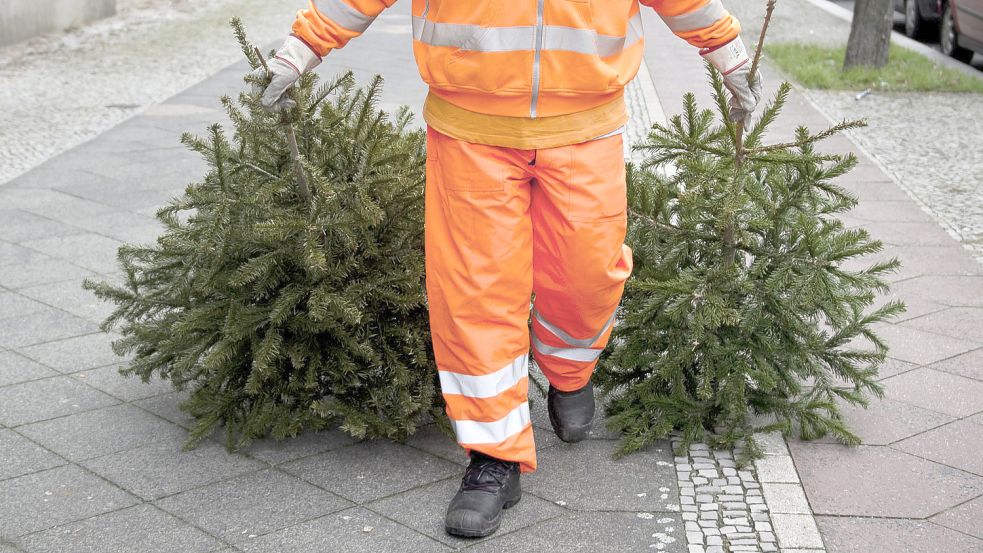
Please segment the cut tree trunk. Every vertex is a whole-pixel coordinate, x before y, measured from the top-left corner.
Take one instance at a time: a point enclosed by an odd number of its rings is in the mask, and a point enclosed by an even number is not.
[[[890,38],[893,22],[893,0],[857,0],[855,4],[850,36],[848,42],[844,64],[845,69],[858,66],[867,67],[882,67],[887,64]]]

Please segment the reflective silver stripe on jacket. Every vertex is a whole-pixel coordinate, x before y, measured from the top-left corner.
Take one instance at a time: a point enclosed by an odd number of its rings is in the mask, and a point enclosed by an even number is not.
[[[316,0],[315,3],[316,10],[343,28],[360,33],[364,33],[376,18],[362,13],[342,0]]]
[[[660,16],[672,32],[677,33],[702,29],[712,25],[727,15],[728,12],[725,10],[720,0],[710,0],[708,3],[694,11],[676,16]]]
[[[438,23],[419,16],[413,18],[413,31],[414,39],[432,46],[455,47],[463,50],[485,52],[535,51],[537,36],[535,26],[484,27],[468,24]],[[542,51],[569,51],[606,57],[617,54],[641,40],[643,34],[640,13],[630,18],[626,36],[601,35],[592,30],[544,24],[542,36]]]

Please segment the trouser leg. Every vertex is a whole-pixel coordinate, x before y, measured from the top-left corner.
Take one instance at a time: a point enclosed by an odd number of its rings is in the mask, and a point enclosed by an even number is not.
[[[631,250],[624,243],[627,225],[626,183],[621,134],[611,137],[564,147],[539,150],[533,172],[535,177],[531,206],[534,242],[534,282],[535,302],[532,325],[533,354],[537,364],[553,386],[561,391],[576,391],[588,383],[600,353],[607,344],[624,287],[632,268]]]
[[[461,446],[468,450],[476,450],[502,460],[518,462],[523,472],[530,472],[537,466],[527,399],[529,338],[528,333],[529,302],[532,288],[532,228],[529,213],[530,193],[529,152],[462,142],[428,128],[428,147],[426,199],[426,281],[434,350],[447,412]]]

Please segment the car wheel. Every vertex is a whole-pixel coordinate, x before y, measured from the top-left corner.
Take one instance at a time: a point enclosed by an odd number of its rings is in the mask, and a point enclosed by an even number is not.
[[[904,11],[905,21],[904,19],[905,34],[909,37],[915,39],[923,38],[925,34],[925,23],[920,14],[918,6],[918,0],[905,0],[904,7]]]
[[[973,52],[958,45],[958,36],[951,8],[951,6],[947,4],[944,8],[941,20],[940,29],[940,46],[943,53],[960,61],[968,63],[973,58]]]

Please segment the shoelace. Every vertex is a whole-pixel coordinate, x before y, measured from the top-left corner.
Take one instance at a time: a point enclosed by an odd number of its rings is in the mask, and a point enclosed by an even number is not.
[[[495,491],[504,485],[510,470],[510,463],[505,462],[493,459],[474,459],[466,470],[463,478],[461,488],[464,490],[474,490]],[[483,477],[487,475],[491,480]]]

